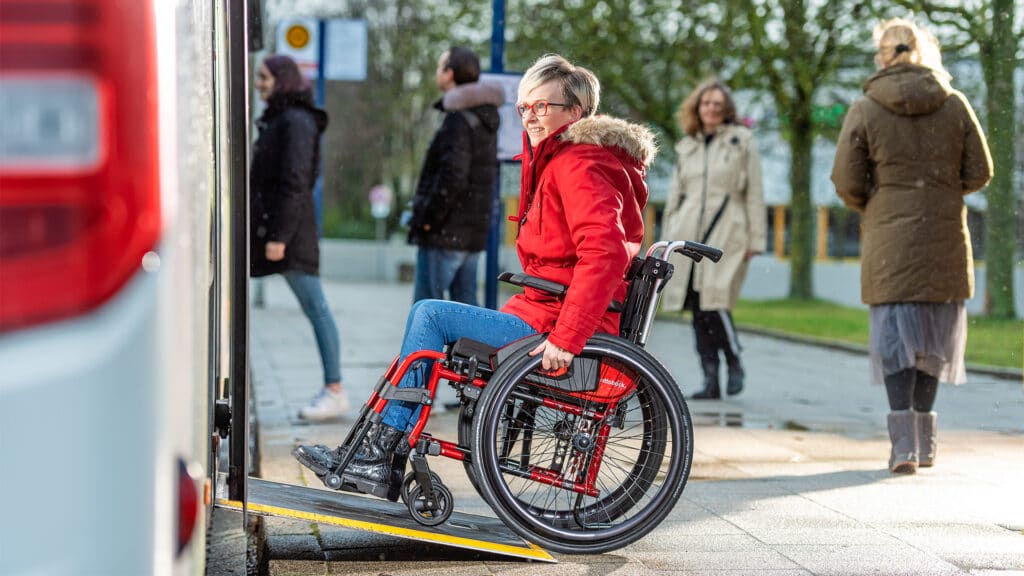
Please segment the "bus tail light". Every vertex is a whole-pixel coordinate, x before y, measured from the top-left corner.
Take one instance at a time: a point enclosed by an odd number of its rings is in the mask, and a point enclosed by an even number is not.
[[[108,301],[141,267],[142,257],[156,246],[160,232],[159,173],[158,167],[155,35],[150,3],[127,0],[0,0],[0,332],[84,313]]]
[[[200,504],[199,493],[194,480],[185,463],[179,458],[178,463],[178,508],[177,515],[178,519],[176,553],[180,554],[186,547],[191,540],[194,533],[199,516],[199,508]]]

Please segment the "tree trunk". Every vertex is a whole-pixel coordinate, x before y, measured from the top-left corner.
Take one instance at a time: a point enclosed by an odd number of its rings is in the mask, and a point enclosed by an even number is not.
[[[1015,318],[1014,289],[1014,255],[1016,247],[1016,200],[1013,188],[1015,129],[1015,111],[1014,76],[1016,44],[1012,28],[1014,20],[1014,0],[993,0],[993,32],[990,41],[982,45],[981,56],[987,88],[986,102],[988,137],[994,164],[994,177],[985,192],[987,203],[985,234],[986,289],[985,298],[986,313],[992,317]]]
[[[790,229],[790,261],[791,265],[790,286],[790,298],[807,300],[813,298],[814,218],[814,212],[811,199],[811,176],[813,135],[811,121],[811,107],[809,102],[794,102],[794,106],[787,112],[791,121],[789,141],[792,153],[790,175],[792,219]]]

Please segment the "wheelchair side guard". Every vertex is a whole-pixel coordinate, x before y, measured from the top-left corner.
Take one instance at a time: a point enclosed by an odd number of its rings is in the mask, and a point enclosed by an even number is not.
[[[567,370],[561,374],[549,376],[536,372],[526,379],[530,382],[542,386],[567,392],[591,392],[598,388],[599,362],[595,359],[575,356]],[[492,359],[494,369],[515,355],[522,354],[538,345],[548,337],[547,332],[528,336],[515,341],[499,349]]]
[[[492,357],[492,367],[496,368],[514,354],[525,348],[529,348],[536,347],[547,337],[547,333],[538,333],[518,339],[497,350],[496,354]]]

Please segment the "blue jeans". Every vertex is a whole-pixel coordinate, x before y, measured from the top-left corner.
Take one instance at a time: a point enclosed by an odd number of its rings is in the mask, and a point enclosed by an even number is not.
[[[417,261],[413,302],[429,299],[446,299],[445,291],[449,293],[448,299],[478,307],[477,290],[477,276],[479,252],[471,252],[424,247],[419,247],[417,254]]]
[[[536,332],[530,325],[513,315],[489,309],[466,305],[461,303],[438,300],[424,300],[415,303],[410,311],[400,353],[399,363],[413,352],[424,350],[443,351],[444,346],[464,337],[473,339],[496,347],[500,347]],[[415,403],[391,401],[385,411],[383,422],[390,427],[405,430],[408,424],[418,417],[419,405]],[[429,361],[415,363],[399,383],[399,387],[425,387],[434,362]]]
[[[325,384],[341,382],[340,353],[340,338],[334,319],[323,292],[319,276],[291,270],[281,273],[297,298],[304,313],[310,321],[314,332],[323,366]]]

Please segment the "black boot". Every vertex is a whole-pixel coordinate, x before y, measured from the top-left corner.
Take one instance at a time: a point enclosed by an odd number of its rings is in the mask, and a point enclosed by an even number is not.
[[[744,378],[745,374],[740,361],[739,356],[727,353],[726,357],[728,368],[727,395],[736,395],[742,392],[744,387]]]
[[[298,461],[315,473],[318,477],[322,477],[328,473],[336,470],[344,458],[347,448],[343,446],[332,448],[322,444],[312,446],[300,445],[293,449],[292,454]],[[361,442],[353,458],[354,461],[365,461],[379,458],[378,452],[373,445],[373,440],[378,437],[381,425],[377,424],[372,426]]]
[[[719,383],[719,359],[717,355],[713,357],[710,356],[702,357],[702,366],[704,373],[704,389],[692,395],[691,399],[719,399],[721,395]]]
[[[342,490],[371,494],[383,498],[390,498],[394,491],[390,489],[395,480],[393,472],[393,457],[405,435],[403,431],[384,425],[380,425],[369,432],[366,438],[342,474]],[[293,450],[293,455],[304,465],[321,477],[335,470],[344,457],[344,449],[326,450],[320,446],[310,447],[300,446]],[[403,472],[398,469],[398,477]]]

